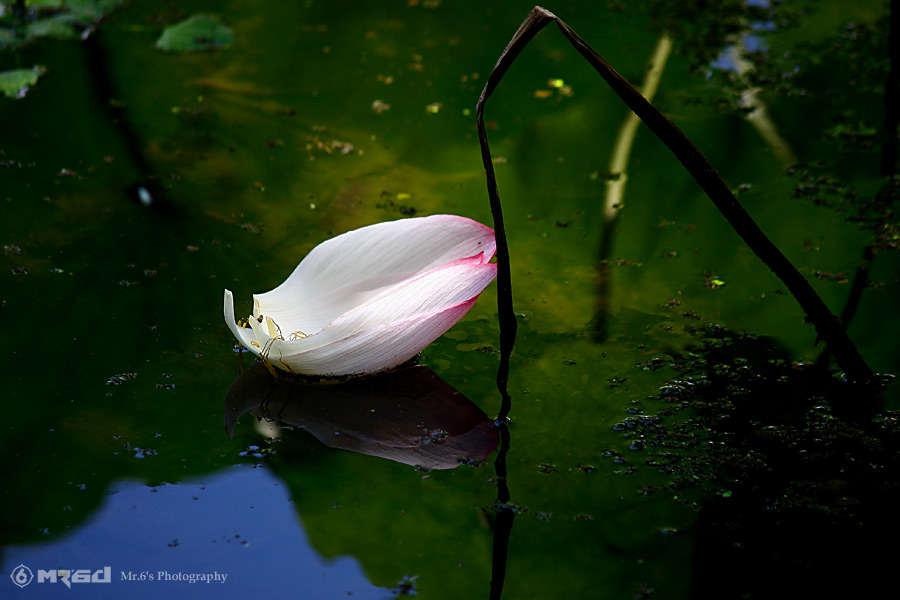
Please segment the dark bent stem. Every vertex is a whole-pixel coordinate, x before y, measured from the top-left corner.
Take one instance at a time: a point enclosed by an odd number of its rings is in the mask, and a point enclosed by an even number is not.
[[[553,14],[540,7],[534,7],[502,54],[488,80],[477,104],[476,113],[489,194],[498,240],[498,305],[501,333],[501,357],[507,342],[510,350],[515,337],[515,317],[513,313],[507,249],[498,193],[483,121],[483,105],[518,54],[537,33],[551,21],[555,22],[563,35],[594,68],[623,101],[674,154],[698,183],[726,219],[752,250],[782,281],[791,292],[814,326],[820,338],[825,341],[849,380],[862,383],[872,381],[873,374],[842,326],[807,281],[762,231],[736,199],[720,176],[693,143],[668,119],[654,107],[566,24]],[[501,392],[505,393],[507,373],[503,373]],[[498,386],[502,375],[498,373]]]
[[[516,335],[517,325],[512,299],[511,279],[508,248],[498,189],[483,116],[484,105],[515,58],[528,43],[547,23],[546,19],[539,20],[535,18],[536,7],[528,16],[499,58],[487,81],[476,106],[476,118],[482,158],[486,174],[487,185],[495,233],[497,250],[498,316],[500,331],[501,361],[497,377],[497,384],[502,396],[502,404],[499,419],[505,419],[510,407],[510,399],[507,389],[509,362]]]

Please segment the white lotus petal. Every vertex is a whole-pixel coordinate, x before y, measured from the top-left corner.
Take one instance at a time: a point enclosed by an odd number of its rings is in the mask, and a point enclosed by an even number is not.
[[[254,318],[249,318],[249,324],[255,339],[255,341],[261,352],[264,350],[273,338],[262,325],[258,319]]]
[[[282,337],[279,329],[277,325],[271,317],[266,317],[267,333],[269,337]]]
[[[345,233],[322,243],[308,254],[285,282],[270,292],[253,296],[261,314],[273,316],[284,333],[299,331],[310,334],[321,329],[344,313],[368,301],[393,286],[455,260],[483,253],[489,261],[495,251],[493,230],[472,220],[452,215],[437,215],[428,217],[380,223]]]
[[[492,230],[466,218],[443,215],[378,224],[343,234],[316,247],[298,266],[285,283],[270,292],[254,296],[253,316],[249,320],[250,330],[235,325],[232,292],[225,292],[225,317],[233,334],[240,342],[274,366],[296,373],[323,375],[358,375],[385,370],[407,362],[461,318],[496,275],[496,265],[489,262],[496,250]]]
[[[431,271],[415,279],[398,285],[376,298],[346,313],[315,334],[305,339],[292,342],[298,350],[307,351],[335,342],[373,328],[436,312],[476,298],[496,276],[496,264],[482,262],[484,258],[480,255],[457,261]]]
[[[429,313],[364,330],[352,336],[338,339],[309,351],[290,353],[292,342],[274,342],[267,359],[276,366],[300,374],[335,375],[355,375],[377,373],[400,365],[413,358],[432,342],[453,326],[471,308],[477,297],[470,300]]]
[[[233,295],[231,291],[226,289],[224,297],[224,313],[226,322],[229,328],[237,340],[246,348],[258,355],[259,355],[259,348],[253,346],[252,342],[256,341],[252,331],[237,325],[235,317]]]
[[[292,372],[304,374],[345,375],[375,372],[396,366],[412,358],[464,316],[481,292],[496,276],[496,265],[484,262],[480,255],[439,267],[412,281],[399,285],[376,299],[345,314],[309,338],[294,341],[257,339],[264,349],[263,355],[275,365]],[[262,327],[257,325],[254,329],[264,334]]]

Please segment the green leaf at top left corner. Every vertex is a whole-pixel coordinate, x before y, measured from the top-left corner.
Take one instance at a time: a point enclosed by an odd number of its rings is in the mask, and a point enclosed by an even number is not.
[[[39,65],[29,69],[17,69],[4,71],[0,72],[0,91],[6,96],[10,98],[19,99],[23,98],[31,86],[35,85],[40,77],[47,71],[44,67]]]
[[[234,33],[214,15],[201,15],[192,16],[173,25],[166,27],[156,43],[158,49],[169,52],[184,52],[199,51],[227,47],[234,43],[235,39]]]

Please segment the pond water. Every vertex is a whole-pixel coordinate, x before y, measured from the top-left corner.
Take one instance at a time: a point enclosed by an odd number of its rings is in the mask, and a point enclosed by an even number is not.
[[[450,212],[492,225],[475,123],[475,102],[501,52],[533,5],[523,2],[299,2],[0,2],[0,73],[37,67],[40,77],[18,98],[0,96],[0,306],[7,328],[1,566],[4,598],[294,595],[301,598],[490,597],[492,579],[507,598],[768,598],[821,588],[864,590],[889,583],[854,576],[891,565],[878,540],[897,533],[898,389],[847,388],[791,293],[744,244],[669,150],[641,126],[627,155],[627,185],[613,221],[604,225],[604,199],[618,133],[630,112],[556,30],[548,26],[522,53],[488,104],[486,117],[508,234],[518,335],[511,361],[509,429],[490,423],[501,407],[496,283],[488,288],[464,319],[422,353],[427,380],[456,400],[434,409],[460,429],[461,463],[445,448],[398,451],[383,431],[438,417],[406,392],[420,383],[386,382],[399,395],[299,390],[284,393],[314,404],[318,413],[258,410],[262,394],[225,398],[241,367],[221,311],[223,288],[234,291],[238,314],[249,313],[251,295],[276,287],[314,246],[337,234],[382,221]],[[838,315],[845,309],[861,263],[869,267],[848,333],[876,374],[898,373],[896,177],[880,169],[889,18],[882,1],[762,2],[644,2],[568,2],[550,7],[636,86],[663,32],[673,41],[653,102],[702,149],[754,218]],[[156,46],[164,29],[197,14],[213,14],[231,33],[189,34],[198,51],[165,51]],[[745,118],[735,86],[742,78],[746,88],[758,88],[756,118]],[[388,425],[362,414],[376,396],[385,413],[413,420]],[[726,52],[740,47],[755,51],[755,71]],[[511,497],[498,501],[498,457]],[[331,427],[352,441],[322,443]]]

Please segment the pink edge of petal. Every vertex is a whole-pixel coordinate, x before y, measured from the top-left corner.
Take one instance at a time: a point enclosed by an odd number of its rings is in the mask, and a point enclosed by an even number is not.
[[[490,233],[490,236],[493,243],[490,253],[484,252],[486,258],[485,262],[490,261],[496,253],[496,233],[494,229],[479,222],[469,218],[456,215],[446,215],[474,223]]]
[[[480,252],[474,255],[457,259],[433,268],[402,282],[404,287],[412,283],[442,270],[452,267],[463,265],[467,265],[473,271],[485,268],[494,271],[494,278],[496,274],[497,267],[495,263],[489,263],[491,257],[486,256],[485,252]],[[368,304],[375,300],[393,292],[399,285],[393,287],[365,303]],[[489,280],[485,286],[491,284]]]
[[[490,252],[484,252],[486,258],[485,262],[491,261],[496,252],[496,232],[490,227],[470,218],[458,215],[446,214],[436,214],[429,217],[424,217],[425,219],[436,217],[448,219],[448,220],[463,221],[477,226],[486,232],[488,231],[493,243],[492,248]]]
[[[470,218],[458,215],[444,214],[432,215],[434,216],[447,217],[452,219],[465,221],[473,223],[488,231],[490,231],[491,235],[494,235],[494,230],[488,226],[481,223]]]
[[[461,221],[476,226],[475,229],[480,229],[482,234],[486,233],[490,238],[490,242],[484,250],[476,254],[451,261],[419,275],[421,276],[448,265],[454,264],[458,261],[473,258],[483,254],[482,262],[489,263],[496,253],[496,242],[494,230],[487,226],[470,218],[457,215],[443,214],[438,214],[425,217],[420,217],[413,219],[402,219],[372,224],[342,233],[326,240],[317,245],[308,252],[289,275],[286,280],[269,291],[254,295],[254,302],[260,302],[264,298],[282,290],[287,285],[292,282],[308,258],[314,254],[321,254],[324,250],[319,250],[340,238],[349,234],[355,234],[364,229],[381,225],[394,224],[418,220],[422,221],[430,219]],[[470,240],[479,238],[478,234],[460,235],[459,239],[466,239]]]
[[[493,275],[485,284],[482,291],[496,278],[497,270],[497,263],[486,262],[490,259],[485,259],[484,251],[472,256],[458,259],[434,268],[409,279],[399,283],[384,291],[380,294],[354,307],[336,319],[339,320],[364,308],[396,292],[398,288],[407,286],[414,282],[447,268],[462,265],[467,265],[471,271],[476,271],[484,269],[493,271]],[[325,325],[325,328],[330,327],[334,322]],[[477,298],[481,291],[473,297]]]

